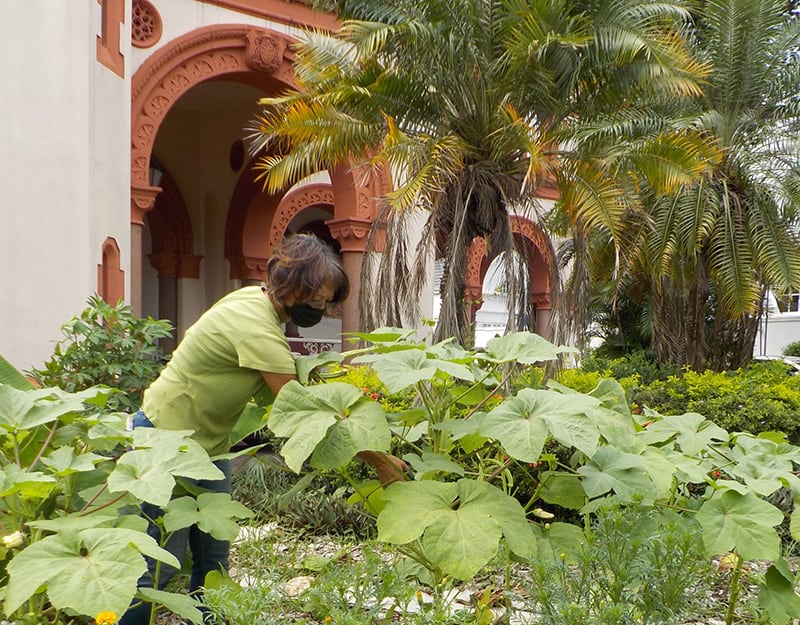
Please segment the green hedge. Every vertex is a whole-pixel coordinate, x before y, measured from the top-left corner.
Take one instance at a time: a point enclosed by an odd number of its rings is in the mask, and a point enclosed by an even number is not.
[[[646,407],[664,415],[682,414],[688,412],[698,412],[730,432],[745,431],[756,433],[771,431],[783,431],[791,443],[800,444],[800,375],[790,375],[782,362],[753,363],[749,368],[719,373],[713,372],[680,371],[665,378],[645,382],[636,374],[618,380],[626,390],[633,410],[640,410]],[[564,371],[558,380],[567,386],[585,392],[593,387],[601,376],[615,377],[608,371],[575,369]],[[619,366],[619,370],[630,374],[632,370]],[[652,367],[645,367],[646,374],[652,375]]]

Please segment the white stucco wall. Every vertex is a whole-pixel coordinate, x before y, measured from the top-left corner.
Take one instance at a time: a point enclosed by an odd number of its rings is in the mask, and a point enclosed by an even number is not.
[[[40,364],[53,353],[54,342],[61,338],[60,326],[84,308],[87,298],[95,291],[101,243],[108,236],[117,236],[124,261],[129,255],[127,233],[129,220],[128,181],[129,108],[126,81],[96,62],[96,37],[100,31],[100,5],[96,2],[40,0],[3,0],[0,4],[0,20],[7,25],[0,46],[3,62],[0,66],[0,117],[5,121],[0,129],[0,186],[4,190],[0,214],[0,290],[3,300],[0,310],[0,353],[24,371]],[[121,38],[123,44],[131,39],[125,25]]]

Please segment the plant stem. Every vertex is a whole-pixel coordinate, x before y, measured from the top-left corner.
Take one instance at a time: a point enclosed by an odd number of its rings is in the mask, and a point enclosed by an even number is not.
[[[743,559],[735,553],[737,559],[735,567],[732,574],[729,590],[728,606],[725,623],[727,625],[732,625],[734,616],[735,608],[738,598],[740,586],[740,580],[743,564]]]

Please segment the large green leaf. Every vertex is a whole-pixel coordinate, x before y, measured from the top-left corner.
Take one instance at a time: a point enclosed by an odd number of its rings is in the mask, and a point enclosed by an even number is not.
[[[135,428],[134,433],[134,443],[137,448],[122,455],[108,479],[109,492],[130,492],[140,499],[164,507],[171,497],[175,482],[174,475],[199,480],[217,480],[223,478],[223,474],[213,463],[206,452],[197,442],[190,438],[191,431],[171,431],[158,428]]]
[[[562,560],[573,563],[577,551],[586,540],[585,533],[581,527],[569,523],[555,522],[542,526],[534,525],[534,532],[537,540],[538,552],[538,560],[546,562],[550,561],[555,562]]]
[[[146,571],[146,564],[139,551],[174,566],[180,566],[173,555],[157,546],[156,542],[145,533],[126,529],[92,528],[79,531],[66,531],[35,542],[15,556],[7,568],[10,577],[5,598],[4,610],[8,616],[24,603],[39,588],[46,585],[49,601],[58,609],[72,609],[83,615],[94,615],[102,611],[110,611],[119,614],[124,613],[135,593],[138,579]]]
[[[518,332],[490,339],[487,343],[484,353],[480,353],[480,358],[494,363],[516,362],[527,364],[534,364],[557,359],[560,353],[577,353],[574,348],[554,345],[537,334],[526,332]]]
[[[776,491],[794,478],[794,466],[800,463],[800,449],[796,446],[746,434],[737,434],[736,443],[729,453],[730,458],[734,460],[726,469],[731,474],[741,479],[758,494],[766,496]]]
[[[33,383],[26,377],[7,360],[0,354],[0,384],[7,384],[21,390],[27,390],[35,387]]]
[[[470,368],[462,364],[436,358],[429,357],[425,351],[419,350],[406,350],[382,354],[374,360],[373,365],[380,379],[390,393],[397,393],[410,386],[419,382],[430,380],[440,372],[462,380],[473,381],[474,375]]]
[[[591,499],[612,491],[617,494],[623,501],[630,502],[639,497],[652,500],[652,483],[647,474],[645,460],[640,456],[623,452],[607,445],[600,448],[594,456],[583,466],[577,470],[584,477],[583,484],[584,490]]]
[[[57,480],[52,476],[36,471],[28,471],[15,464],[6,464],[0,471],[0,497],[6,497],[18,492],[24,499],[45,499],[57,487]]]
[[[460,579],[469,579],[477,573],[497,551],[500,537],[504,536],[511,550],[520,557],[530,559],[535,556],[536,548],[533,532],[519,503],[496,488],[482,481],[462,479],[455,483],[419,482],[394,483],[386,491],[384,496],[388,503],[378,518],[379,539],[390,543],[405,544],[421,537],[426,556],[444,572]]]
[[[714,424],[698,413],[687,413],[682,415],[665,417],[650,424],[641,435],[646,444],[661,443],[673,437],[684,453],[690,455],[695,455],[715,442],[724,442],[728,440],[729,436],[725,430]]]
[[[580,478],[574,474],[568,473],[549,472],[544,474],[539,492],[539,496],[543,501],[569,509],[579,509],[586,503],[586,495]]]
[[[201,601],[183,593],[175,593],[163,591],[151,588],[140,588],[139,592],[143,597],[149,601],[163,606],[175,614],[188,621],[194,623],[201,623],[205,620],[203,614],[199,608]]]
[[[562,394],[552,390],[522,389],[515,397],[511,397],[481,418],[479,433],[483,436],[494,438],[500,442],[508,455],[525,462],[536,462],[541,452],[548,432],[562,444],[575,447],[588,455],[594,454],[599,440],[599,432],[594,422],[587,414],[598,408],[600,400],[581,394]]]
[[[791,619],[800,617],[800,598],[795,590],[796,580],[785,560],[779,559],[768,568],[764,576],[764,581],[759,584],[759,603],[766,608],[773,623],[777,625],[786,625]]]
[[[299,382],[304,385],[308,383],[312,371],[317,368],[335,363],[341,363],[344,357],[340,352],[326,351],[317,354],[300,356],[295,359],[295,366]]]
[[[232,541],[238,536],[239,526],[235,519],[251,518],[253,514],[247,507],[240,503],[232,500],[228,493],[202,493],[196,499],[192,497],[182,497],[171,500],[164,510],[164,524],[167,531],[172,532],[195,525],[201,530],[211,535],[218,540]]]
[[[350,461],[359,450],[389,451],[391,435],[385,414],[378,404],[365,398],[361,392],[350,384],[332,383],[309,387],[304,387],[293,380],[282,388],[273,405],[268,422],[269,429],[278,436],[288,438],[281,451],[287,465],[298,473],[306,460],[312,455],[312,465],[318,468],[338,468]]]
[[[429,452],[423,452],[421,456],[415,453],[409,453],[404,455],[402,459],[410,466],[418,476],[431,473],[453,474],[464,475],[465,469],[459,464],[449,459],[446,455]]]
[[[107,459],[99,455],[93,453],[75,454],[73,447],[59,447],[47,455],[41,458],[42,463],[46,465],[52,473],[60,476],[64,476],[79,472],[90,471],[95,467],[93,465]]]
[[[725,490],[706,501],[697,513],[697,519],[703,529],[703,538],[707,551],[712,555],[734,551],[746,560],[774,560],[780,557],[780,539],[774,528],[783,521],[783,514],[779,509],[752,493],[741,494],[733,490]]]
[[[0,385],[0,428],[11,431],[17,431],[29,429],[55,421],[60,417],[71,412],[78,412],[83,410],[83,397],[76,394],[67,394],[57,389],[40,389],[24,391],[9,385]]]

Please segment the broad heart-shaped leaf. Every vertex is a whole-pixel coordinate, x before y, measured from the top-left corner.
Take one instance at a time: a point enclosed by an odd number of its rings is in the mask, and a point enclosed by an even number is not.
[[[659,443],[674,438],[682,451],[688,455],[695,455],[714,442],[726,442],[729,437],[728,432],[714,424],[698,413],[687,413],[682,415],[668,416],[649,425],[642,435],[643,440],[648,444]]]
[[[321,469],[336,469],[344,466],[351,461],[358,452],[363,450],[388,451],[391,445],[391,432],[383,409],[375,402],[362,397],[352,405],[344,418],[338,419],[333,426],[329,428],[325,436],[315,449],[310,460],[311,467]]]
[[[318,468],[337,468],[347,463],[358,451],[365,450],[388,451],[391,436],[385,414],[378,404],[365,398],[361,392],[350,384],[334,383],[305,387],[294,381],[285,385],[279,393],[272,408],[268,422],[269,429],[278,436],[288,438],[281,451],[287,465],[296,472],[300,471],[304,462],[313,454],[312,465]]]
[[[538,335],[528,332],[518,332],[490,339],[487,343],[484,353],[478,354],[481,359],[496,363],[515,362],[526,364],[533,364],[544,361],[554,360],[562,353],[577,353],[576,349],[563,346],[556,346]]]
[[[775,560],[780,557],[780,539],[774,528],[783,521],[783,514],[779,509],[752,493],[742,494],[732,490],[724,490],[704,503],[698,512],[696,517],[703,530],[703,538],[706,549],[711,556],[735,550],[737,554],[746,560]]]
[[[343,359],[343,355],[339,352],[325,351],[317,354],[300,356],[295,359],[295,366],[299,382],[303,385],[307,384],[309,380],[310,374],[316,368],[334,363],[341,363]]]
[[[48,455],[41,458],[42,463],[46,465],[53,473],[60,476],[64,476],[79,472],[89,471],[94,468],[94,464],[107,459],[94,453],[88,453],[76,455],[72,447],[59,447]]]
[[[127,452],[121,456],[108,479],[109,492],[130,492],[140,499],[162,507],[169,501],[175,484],[174,475],[188,478],[214,480],[223,478],[223,474],[213,463],[203,448],[195,441],[189,438],[190,431],[169,431],[156,428],[137,428],[134,432],[135,443],[144,447]],[[140,435],[140,431],[148,433]]]
[[[786,625],[791,619],[800,617],[800,597],[795,591],[795,578],[785,560],[779,559],[768,568],[765,574],[763,582],[759,584],[759,602],[768,612],[772,622],[778,625]]]
[[[32,428],[55,421],[66,414],[80,411],[84,409],[83,399],[97,393],[96,389],[72,394],[56,388],[43,388],[27,391],[21,391],[9,385],[0,385],[0,428],[11,431],[18,431]]]
[[[24,499],[44,499],[51,493],[56,486],[57,482],[53,476],[36,471],[27,471],[14,464],[7,464],[4,468],[0,468],[0,497],[5,497],[18,492]]]
[[[201,602],[191,596],[181,593],[174,593],[158,590],[151,588],[142,588],[138,591],[143,597],[149,601],[162,605],[175,614],[188,621],[195,623],[203,623],[203,613],[199,610],[198,606]]]
[[[562,553],[565,561],[574,562],[576,552],[586,540],[585,533],[581,527],[569,523],[555,522],[543,527],[537,525],[533,526],[538,548],[538,560],[546,562],[551,561],[560,561]]]
[[[480,422],[480,435],[498,440],[508,455],[524,462],[536,462],[541,452],[548,432],[562,444],[575,447],[588,455],[594,454],[599,440],[599,433],[595,424],[586,414],[599,406],[599,400],[582,394],[562,394],[552,390],[522,389],[516,396],[510,398],[484,416]]]
[[[580,509],[584,504],[586,499],[586,495],[579,477],[575,475],[567,473],[561,473],[549,472],[541,479],[543,480],[539,495],[543,501],[570,509]]]
[[[750,435],[741,432],[735,436],[735,445],[727,453],[735,462],[726,467],[726,471],[741,479],[759,495],[769,495],[794,478],[793,468],[796,463],[800,465],[800,449],[796,446]]]
[[[461,380],[474,381],[474,375],[469,367],[462,364],[436,358],[430,358],[424,350],[406,350],[382,354],[374,359],[373,366],[379,377],[390,393],[397,393],[410,386],[424,380],[431,380],[439,371]]]
[[[388,503],[378,518],[379,539],[390,543],[405,544],[421,537],[425,556],[444,572],[460,579],[469,579],[483,567],[496,552],[501,535],[505,537],[510,549],[521,558],[530,559],[535,556],[536,546],[532,530],[519,503],[495,487],[484,482],[464,478],[455,483],[423,482],[401,482],[391,485],[384,494]]]
[[[403,456],[403,460],[410,465],[417,475],[421,476],[426,473],[435,472],[439,473],[463,475],[465,471],[463,467],[450,459],[445,455],[428,452],[423,452],[421,458],[418,454],[412,453],[408,453]]]
[[[192,497],[181,497],[170,501],[165,508],[164,520],[165,528],[169,533],[196,524],[199,529],[211,535],[218,540],[233,541],[239,533],[239,526],[235,519],[251,518],[254,514],[246,507],[240,503],[232,500],[228,493],[202,493],[196,499]]]
[[[145,449],[127,452],[119,460],[117,465],[109,476],[107,483],[110,493],[129,492],[141,500],[163,507],[170,499],[175,483],[173,476],[163,470],[161,459],[162,455],[152,450]]]
[[[8,616],[45,584],[49,600],[56,609],[71,609],[83,615],[94,615],[102,611],[110,611],[119,614],[125,612],[136,590],[137,581],[147,566],[139,551],[175,566],[180,566],[173,556],[159,547],[146,533],[125,529],[93,528],[80,531],[66,531],[35,542],[15,556],[7,568],[10,577],[5,598],[4,610]]]
[[[632,502],[636,497],[640,497],[646,501],[653,498],[653,485],[646,472],[646,464],[644,459],[640,456],[623,452],[611,446],[604,446],[583,466],[577,471],[584,476],[583,487],[589,497],[594,498],[613,490],[624,502]]]

